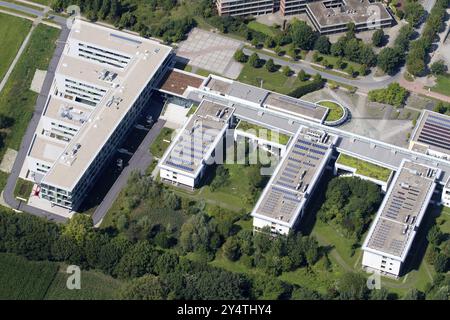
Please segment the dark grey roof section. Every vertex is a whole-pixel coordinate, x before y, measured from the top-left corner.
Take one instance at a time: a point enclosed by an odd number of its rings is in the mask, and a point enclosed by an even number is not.
[[[414,143],[413,150],[420,151],[426,153],[428,149],[443,153],[450,153],[450,117],[448,116],[427,110],[424,110],[422,115],[411,140]]]

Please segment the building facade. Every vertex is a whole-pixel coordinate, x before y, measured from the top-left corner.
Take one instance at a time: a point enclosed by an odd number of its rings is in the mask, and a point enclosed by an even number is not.
[[[318,32],[322,34],[329,34],[347,31],[349,23],[354,23],[356,31],[362,31],[379,28],[390,27],[394,20],[390,13],[382,3],[378,2],[372,2],[368,0],[286,0],[274,1],[252,0],[248,1],[242,0],[216,0],[216,5],[219,16],[232,16],[257,15],[273,13],[279,10],[280,14],[284,16],[306,13],[311,23]]]

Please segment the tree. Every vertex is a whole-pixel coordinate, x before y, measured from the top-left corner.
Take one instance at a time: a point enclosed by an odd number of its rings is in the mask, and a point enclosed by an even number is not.
[[[227,168],[226,168],[222,165],[218,165],[216,169],[216,172],[213,180],[210,185],[211,190],[214,191],[229,184],[229,172]]]
[[[304,287],[295,286],[295,287],[292,292],[291,299],[294,300],[321,300],[322,298],[320,294],[316,291],[308,289]]]
[[[268,61],[267,59],[266,66],[265,64],[267,70],[270,72],[272,72],[276,71],[276,67],[274,63],[273,59],[269,59]]]
[[[324,222],[333,221],[340,227],[345,235],[354,238],[358,240],[370,222],[371,216],[376,210],[381,200],[379,188],[373,183],[356,178],[336,178],[331,180],[325,193],[325,201],[320,209],[318,213],[318,218]]]
[[[88,215],[84,214],[75,214],[69,221],[65,226],[63,230],[62,234],[72,239],[79,244],[83,244],[93,233],[93,222],[92,218]]]
[[[291,288],[285,283],[277,279],[272,277],[262,276],[256,276],[253,282],[252,291],[252,297],[255,299],[261,299],[276,300],[281,298],[289,292]]]
[[[252,46],[254,46],[256,49],[259,45],[259,41],[255,38],[253,38],[251,42]]]
[[[340,299],[347,300],[359,300],[366,299],[368,294],[368,290],[366,282],[366,278],[359,274],[351,272],[346,272],[341,278],[338,283],[338,290]]]
[[[312,49],[317,38],[317,33],[313,31],[311,27],[307,25],[304,21],[295,20],[291,23],[289,31],[293,42],[296,46],[304,50],[310,50]]]
[[[370,101],[374,101],[376,102],[388,104],[398,107],[402,105],[406,99],[408,95],[408,91],[397,83],[393,83],[389,84],[387,88],[383,89],[378,89],[369,91],[368,97]]]
[[[182,225],[181,230],[179,242],[182,249],[186,252],[190,252],[202,250],[208,251],[210,247],[210,240],[212,235],[212,231],[211,226],[207,218],[204,214],[200,213],[195,215],[190,218]]]
[[[285,66],[282,68],[282,72],[285,76],[289,77],[292,73],[292,71],[289,66]]]
[[[123,255],[120,261],[117,265],[115,269],[115,274],[121,278],[134,278],[142,276],[145,274],[153,272],[153,267],[157,260],[159,253],[146,241],[141,241],[136,244],[127,252]]]
[[[390,298],[390,294],[388,290],[386,288],[382,287],[381,289],[376,289],[371,291],[370,298],[372,300],[389,300]]]
[[[403,300],[422,300],[425,298],[423,292],[420,291],[416,289],[411,289],[411,290],[407,292],[403,298]]]
[[[238,49],[235,53],[234,55],[234,59],[238,62],[244,63],[246,62],[248,58],[244,53],[242,49]]]
[[[436,75],[440,75],[444,74],[447,70],[447,67],[444,61],[443,60],[439,60],[430,65],[430,69],[432,74]]]
[[[403,53],[399,50],[396,48],[392,48],[388,47],[381,50],[378,56],[377,62],[377,66],[386,73],[391,75],[395,73],[398,69],[403,60]]]
[[[354,38],[355,36],[356,31],[356,27],[355,23],[351,22],[350,21],[347,25],[347,29],[346,36],[348,39]]]
[[[283,54],[284,54],[284,52],[282,48],[278,45],[277,45],[274,50],[277,55],[279,56]]]
[[[352,77],[356,77],[356,71],[353,67],[353,66],[350,65],[347,69],[348,74]]]
[[[345,69],[346,65],[347,65],[344,61],[342,57],[338,57],[338,58],[335,63],[336,67],[340,69]]]
[[[323,54],[330,54],[331,44],[328,37],[324,35],[322,35],[318,37],[314,45],[314,50],[316,50]]]
[[[222,250],[224,257],[231,261],[235,261],[238,260],[241,254],[240,249],[239,242],[237,238],[235,237],[229,237],[225,242],[222,248]]]
[[[405,5],[404,8],[404,12],[405,16],[404,17],[412,26],[416,27],[422,19],[425,13],[425,9],[423,7],[418,1],[412,0],[408,0]]]
[[[298,79],[302,82],[308,80],[308,76],[304,70],[302,68],[298,73],[297,78],[298,76]]]
[[[381,47],[383,45],[384,41],[385,34],[384,33],[383,29],[378,29],[373,33],[372,38],[372,44],[377,47]]]
[[[444,254],[440,253],[435,257],[434,264],[434,265],[436,272],[443,273],[447,272],[448,266],[448,257]]]
[[[276,46],[276,44],[273,38],[271,37],[267,37],[264,43],[264,46],[267,48],[272,48]]]
[[[432,245],[437,246],[439,245],[441,241],[443,236],[441,231],[438,225],[433,225],[428,232],[427,237],[427,239]]]
[[[3,114],[0,114],[0,129],[5,129],[11,127],[14,123],[14,119],[10,117]]]
[[[426,67],[424,60],[423,60],[420,58],[409,55],[408,54],[407,63],[407,71],[413,75],[418,76],[422,75],[425,71]]]
[[[400,28],[400,29],[396,39],[395,39],[394,43],[394,47],[399,48],[400,52],[406,52],[409,48],[410,39],[414,31],[413,27],[410,26],[412,25],[405,25]]]
[[[450,105],[446,104],[445,104],[441,101],[439,101],[434,108],[433,111],[436,112],[443,114],[447,113],[450,108]]]
[[[249,57],[248,62],[252,67],[256,68],[260,67],[260,59],[257,53],[254,53]]]
[[[124,286],[120,289],[119,295],[120,299],[129,300],[161,300],[166,299],[166,293],[160,280],[156,276],[152,275],[146,275],[142,277],[135,279],[130,282],[126,282]]]
[[[287,50],[287,55],[289,55],[292,59],[296,60],[298,59],[297,54],[297,50],[294,44],[291,43],[288,47]]]

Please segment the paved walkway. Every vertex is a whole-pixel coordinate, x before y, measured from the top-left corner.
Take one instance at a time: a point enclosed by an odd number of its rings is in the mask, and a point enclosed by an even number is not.
[[[399,82],[401,86],[412,92],[419,94],[421,94],[431,98],[437,99],[445,102],[450,103],[450,97],[436,92],[431,91],[425,88],[423,84],[418,80],[416,80],[412,82],[406,80],[402,77],[401,77]]]

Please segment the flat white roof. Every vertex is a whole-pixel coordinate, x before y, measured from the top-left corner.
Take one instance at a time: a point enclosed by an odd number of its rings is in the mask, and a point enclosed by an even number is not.
[[[419,164],[404,160],[395,176],[387,193],[380,207],[364,243],[363,250],[371,251],[381,255],[388,256],[397,260],[404,261],[427,208],[435,187],[435,181],[440,175],[440,170],[435,168]]]
[[[160,162],[160,167],[183,173],[192,177],[196,177],[204,164],[221,139],[225,130],[228,128],[228,122],[234,111],[234,108],[212,102],[208,100],[203,100],[197,109],[195,113],[191,116],[172,143]]]
[[[127,113],[143,89],[159,69],[161,65],[170,54],[173,49],[153,41],[80,20],[76,20],[69,35],[68,41],[64,50],[63,55],[57,67],[56,74],[63,74],[67,77],[71,77],[107,87],[107,92],[80,130],[71,141],[44,178],[42,183],[48,184],[68,190],[72,190],[120,122]],[[75,59],[72,44],[74,44],[73,40],[92,44],[97,47],[110,49],[120,53],[129,55],[131,59],[127,66],[122,70],[98,63],[81,57]],[[104,69],[110,70],[117,73],[117,77],[108,85],[98,79],[98,72]],[[108,102],[115,96],[116,100],[108,107]],[[72,155],[72,150],[76,149],[76,153]]]
[[[251,216],[263,219],[268,220],[291,227],[294,225],[301,210],[304,206],[311,192],[314,188],[329,158],[332,151],[331,147],[338,141],[336,136],[327,134],[326,132],[302,126],[290,143],[288,150],[272,176],[268,184],[264,190],[253,211]]]

